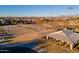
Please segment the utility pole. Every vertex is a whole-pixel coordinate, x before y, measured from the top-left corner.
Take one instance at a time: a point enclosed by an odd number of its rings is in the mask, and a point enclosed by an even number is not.
[[[69,15],[71,15],[71,11],[73,10],[73,7],[68,7],[69,13]],[[69,28],[71,28],[71,23],[70,25],[71,18],[69,21],[69,26],[68,24]],[[70,16],[70,17],[71,17],[72,16]]]

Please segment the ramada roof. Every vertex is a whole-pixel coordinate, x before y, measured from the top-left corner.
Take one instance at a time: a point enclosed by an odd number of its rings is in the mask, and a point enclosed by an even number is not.
[[[62,40],[66,42],[73,43],[71,44],[77,43],[77,42],[79,39],[79,33],[76,33],[71,30],[67,29],[63,30],[56,32],[48,34],[47,36],[55,38],[57,40]]]

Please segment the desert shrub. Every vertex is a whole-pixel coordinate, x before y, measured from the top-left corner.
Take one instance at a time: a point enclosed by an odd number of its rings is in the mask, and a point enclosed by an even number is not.
[[[79,49],[79,39],[75,45],[75,48]]]
[[[10,24],[14,25],[18,23],[17,22],[16,19],[11,19],[10,22]]]
[[[44,36],[40,38],[44,39],[48,39],[47,38],[46,36]]]
[[[61,45],[62,44],[61,40],[57,40],[58,45]]]

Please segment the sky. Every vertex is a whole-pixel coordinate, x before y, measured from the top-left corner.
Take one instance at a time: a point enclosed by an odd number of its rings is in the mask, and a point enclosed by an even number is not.
[[[79,15],[79,5],[0,5],[0,16],[52,16],[65,15]]]

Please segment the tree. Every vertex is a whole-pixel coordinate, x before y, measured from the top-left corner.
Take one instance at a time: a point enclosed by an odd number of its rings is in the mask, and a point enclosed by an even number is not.
[[[10,22],[10,24],[14,25],[18,23],[17,22],[16,19],[11,19]]]

